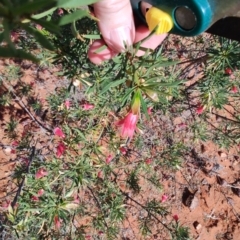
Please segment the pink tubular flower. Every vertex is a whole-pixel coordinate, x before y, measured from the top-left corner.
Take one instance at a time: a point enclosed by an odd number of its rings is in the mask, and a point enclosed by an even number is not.
[[[199,104],[196,110],[196,112],[198,115],[202,114],[204,110],[204,106],[200,104]]]
[[[17,141],[13,141],[11,145],[14,147],[17,147],[19,144],[19,142]]]
[[[228,75],[232,75],[232,73],[233,73],[231,68],[226,68],[225,70],[225,74]]]
[[[16,150],[15,149],[11,149],[11,154],[15,154],[16,152]]]
[[[43,177],[48,175],[48,172],[45,170],[47,169],[41,168],[36,172],[35,177],[37,179],[39,179]]]
[[[3,209],[9,209],[7,208],[11,205],[11,201],[9,200],[5,200],[7,201],[3,203],[2,206]]]
[[[39,200],[38,196],[32,196],[31,199],[33,201],[38,202]]]
[[[57,151],[56,156],[59,158],[63,155],[66,149],[66,145],[65,147],[64,143],[60,142],[57,147]]]
[[[163,203],[167,201],[168,197],[165,193],[163,196],[162,194],[161,202]]]
[[[132,138],[134,134],[136,127],[136,126],[138,119],[138,115],[132,113],[132,111],[130,111],[125,117],[125,118],[117,122],[116,125],[119,127],[121,136],[124,138],[127,137]]]
[[[174,220],[177,221],[179,220],[179,218],[177,214],[174,214],[173,217]]]
[[[21,158],[21,163],[25,166],[27,166],[29,163],[29,159],[27,158]]]
[[[63,15],[64,11],[63,13],[63,9],[59,8],[57,11],[57,13],[59,16]]]
[[[65,134],[63,132],[61,128],[57,127],[53,130],[53,131],[56,136],[63,138],[65,138]]]
[[[121,153],[121,154],[126,155],[127,153],[127,148],[125,147],[120,147],[119,149]]]
[[[102,179],[103,177],[103,173],[104,172],[100,171],[97,173],[97,177]]]
[[[238,91],[238,90],[237,86],[233,86],[231,89],[232,94],[233,93],[237,93]]]
[[[67,109],[69,109],[71,106],[71,101],[69,100],[65,100],[64,105],[66,108]]]
[[[86,103],[82,105],[83,110],[90,110],[94,108],[95,106],[92,104]]]
[[[152,107],[148,107],[147,110],[147,112],[150,116],[152,113]]]
[[[42,189],[41,188],[38,192],[38,197],[42,196],[44,194],[44,190]]]
[[[54,226],[55,224],[56,229],[60,229],[62,220],[56,215],[55,217],[54,215]]]
[[[149,158],[145,160],[145,162],[148,166],[149,165],[152,163],[152,159]]]
[[[106,163],[108,164],[112,161],[113,157],[111,154],[109,155],[108,155],[106,159]]]
[[[72,202],[76,204],[79,204],[80,203],[80,199],[78,195],[74,195],[74,198]]]
[[[37,28],[40,32],[43,28],[41,25],[37,24],[36,25],[36,30]]]

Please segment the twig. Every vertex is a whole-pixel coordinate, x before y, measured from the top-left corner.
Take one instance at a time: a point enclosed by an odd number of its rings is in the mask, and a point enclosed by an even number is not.
[[[128,198],[132,201],[138,205],[146,211],[147,211],[147,213],[160,223],[162,225],[170,232],[172,232],[172,229],[171,229],[165,224],[160,220],[153,214],[143,205],[131,197],[129,196],[130,195],[121,190],[122,194],[127,198]]]
[[[33,121],[36,122],[36,123],[39,127],[44,129],[45,130],[51,133],[53,132],[52,130],[46,127],[38,120],[33,115],[28,109],[26,105],[23,102],[16,94],[12,86],[10,86],[7,84],[6,83],[3,79],[1,79],[3,86],[10,92],[14,95],[15,99],[18,103],[22,109],[24,109]]]
[[[105,219],[105,215],[102,209],[99,201],[95,195],[92,189],[88,186],[89,187],[87,187],[90,191],[98,206],[98,207],[102,213],[104,217],[104,223],[108,230],[108,228],[109,228],[107,223]]]
[[[14,208],[14,207],[17,202],[18,198],[20,195],[24,185],[25,181],[26,175],[24,175],[19,187],[15,196],[11,204],[12,208]],[[35,155],[35,147],[32,147],[31,152],[31,154],[29,158],[29,162],[27,166],[26,173],[27,174],[29,174],[30,170],[31,164]]]

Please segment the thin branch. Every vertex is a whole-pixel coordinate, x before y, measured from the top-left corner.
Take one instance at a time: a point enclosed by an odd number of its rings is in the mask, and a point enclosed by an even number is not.
[[[16,194],[11,204],[11,205],[13,209],[16,203],[17,203],[18,197],[19,197],[24,186],[26,175],[24,175],[22,180],[20,184]],[[31,152],[31,154],[29,158],[29,162],[26,169],[26,174],[29,174],[30,170],[31,164],[35,155],[35,149],[36,151],[35,147],[32,147]]]
[[[21,108],[25,110],[32,120],[41,128],[51,133],[53,132],[52,129],[50,129],[43,125],[43,123],[42,123],[37,119],[33,115],[28,109],[26,105],[23,102],[17,95],[15,92],[15,91],[12,86],[9,86],[2,78],[2,83],[5,88],[14,95],[15,99],[18,103]]]
[[[92,189],[91,187],[90,189],[89,185],[87,188],[89,189],[93,197],[96,202],[97,205],[104,217],[104,223],[108,230],[108,228],[109,228],[107,223],[105,219],[106,216],[105,215],[101,207],[101,205],[99,201],[95,195]]]
[[[131,197],[130,198],[129,194],[126,193],[121,190],[122,194],[127,198],[128,198],[132,201],[138,205],[146,211],[147,211],[147,213],[160,223],[162,225],[170,232],[172,232],[172,229],[171,229],[165,224],[160,220],[143,205]]]

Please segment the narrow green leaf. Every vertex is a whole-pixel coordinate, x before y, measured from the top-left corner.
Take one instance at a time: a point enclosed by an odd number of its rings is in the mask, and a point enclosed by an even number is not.
[[[166,60],[168,61],[162,61],[152,65],[151,64],[151,68],[150,66],[145,74],[147,76],[152,72],[154,68],[166,67],[178,64],[179,63],[181,62],[179,61],[170,61]]]
[[[36,57],[31,54],[19,49],[13,49],[2,47],[0,47],[0,57],[7,58],[16,58],[25,59],[38,63],[36,62],[40,62],[39,61]]]
[[[73,22],[74,21],[78,20],[84,17],[91,17],[89,12],[84,10],[80,10],[82,9],[78,10],[70,14],[64,16],[60,18],[59,22],[59,26],[62,26]]]
[[[96,35],[83,35],[82,34],[83,38],[94,39],[101,39],[101,36],[98,34],[94,34]]]
[[[54,0],[37,0],[29,2],[28,2],[19,6],[14,8],[13,11],[14,15],[20,15],[28,13],[30,14],[45,8],[50,7],[52,6],[53,8],[56,4],[56,1]]]
[[[56,10],[58,8],[55,7],[53,8],[52,8],[43,12],[32,16],[32,18],[37,19],[43,18],[44,17],[50,14]]]
[[[126,93],[122,99],[122,103],[121,107],[123,107],[128,99],[129,97],[130,99],[131,94],[134,90],[134,88],[129,88],[126,92]]]
[[[156,81],[159,80],[159,77],[155,77],[153,78],[152,78],[146,81],[144,85],[144,87],[150,88],[153,89],[156,87]],[[173,87],[181,84],[183,82],[181,81],[176,81],[172,82],[157,82],[157,85],[163,87]]]
[[[10,48],[14,49],[15,48],[13,43],[12,43],[11,39],[10,35],[11,37],[11,29],[12,31],[11,26],[9,23],[5,18],[2,23],[3,25],[4,30],[3,35],[4,33],[4,39],[7,43],[9,47]]]
[[[86,141],[86,139],[84,135],[79,129],[75,129],[75,130],[82,139]]]
[[[1,44],[4,39],[4,32],[1,32],[0,35],[0,42]]]
[[[43,47],[51,51],[54,51],[55,48],[54,47],[49,41],[42,33],[35,29],[26,25],[27,24],[21,24],[22,28],[26,30],[27,32],[35,37],[36,41],[40,43]]]
[[[108,46],[104,45],[98,48],[98,49],[93,52],[96,53],[96,54],[101,52],[107,48],[107,47]]]
[[[60,32],[60,27],[55,23],[39,19],[37,19],[31,18],[32,21],[40,25],[48,31],[55,34],[59,34]]]
[[[2,17],[6,17],[8,13],[7,9],[5,8],[1,5],[0,6],[0,16]]]
[[[121,84],[125,82],[127,80],[125,79],[119,79],[121,80],[113,81],[112,81],[104,87],[100,93],[101,94],[105,93],[106,91],[110,90],[110,88],[119,86]]]
[[[76,0],[67,0],[69,1],[63,0],[58,0],[57,3],[57,7],[62,8],[76,8],[82,6],[86,6],[94,3],[98,1],[99,0],[80,0],[82,1]]]

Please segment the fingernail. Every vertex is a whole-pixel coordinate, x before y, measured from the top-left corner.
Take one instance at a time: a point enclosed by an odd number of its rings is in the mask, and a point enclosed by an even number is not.
[[[128,49],[128,47],[132,45],[133,44],[134,36],[133,31],[131,31],[130,27],[126,26],[127,27],[120,27],[115,29],[110,32],[110,37],[111,41],[110,46],[114,50],[118,52],[122,52]]]

